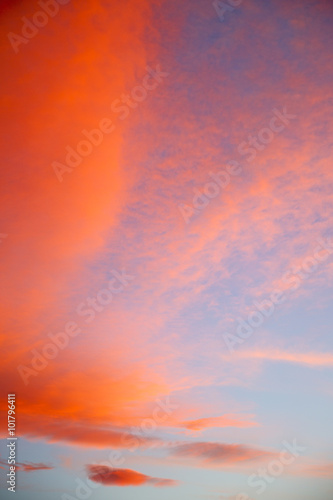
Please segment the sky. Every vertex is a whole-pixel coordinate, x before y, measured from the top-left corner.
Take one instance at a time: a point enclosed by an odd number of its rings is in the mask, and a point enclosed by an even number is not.
[[[1,33],[2,168],[0,228],[1,284],[0,498],[11,498],[14,488],[17,500],[144,500],[309,500],[333,499],[332,399],[333,395],[332,287],[333,267],[332,193],[333,81],[333,3],[329,0],[179,0],[39,0],[3,0],[0,5]],[[15,437],[9,434],[7,413],[15,406]],[[8,477],[10,449],[15,455],[15,474]],[[8,405],[8,394],[15,394],[15,404]]]

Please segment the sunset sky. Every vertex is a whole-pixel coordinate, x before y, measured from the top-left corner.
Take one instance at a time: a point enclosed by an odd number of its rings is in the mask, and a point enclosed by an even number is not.
[[[329,0],[80,0],[5,0],[0,3],[1,33],[2,166],[0,232],[1,302],[0,498],[12,498],[8,486],[7,394],[16,394],[16,500],[333,500],[333,340],[332,336],[333,220],[333,2]]]

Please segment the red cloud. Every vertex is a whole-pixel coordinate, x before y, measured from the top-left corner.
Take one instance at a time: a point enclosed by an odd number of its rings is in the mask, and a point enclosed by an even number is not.
[[[244,461],[255,460],[275,456],[275,454],[271,452],[255,448],[251,448],[243,445],[202,442],[196,443],[184,444],[177,447],[174,452],[174,455],[179,456],[185,456],[203,459],[204,462],[212,463],[223,463],[229,465]]]
[[[151,477],[129,469],[113,469],[107,466],[101,465],[87,465],[89,479],[104,485],[113,486],[140,486],[146,484],[161,487],[173,486],[177,485],[177,481]]]

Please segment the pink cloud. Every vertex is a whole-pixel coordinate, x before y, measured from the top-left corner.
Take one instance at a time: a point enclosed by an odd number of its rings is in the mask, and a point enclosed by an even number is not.
[[[270,361],[280,361],[306,365],[312,367],[318,367],[333,366],[333,354],[329,353],[320,353],[316,352],[300,353],[290,352],[277,349],[259,349],[251,351],[245,351],[241,350],[235,353],[238,358],[253,359],[258,359]]]
[[[197,431],[208,428],[236,427],[241,428],[245,428],[258,426],[259,424],[250,420],[245,420],[242,416],[230,414],[226,414],[218,417],[210,417],[193,420],[189,420],[182,423],[182,424],[186,429]],[[252,418],[254,416],[249,414],[248,418]]]
[[[263,459],[275,457],[275,453],[268,451],[237,444],[228,444],[209,442],[198,442],[196,443],[182,444],[175,449],[173,453],[176,456],[188,457],[198,459],[204,464],[220,464],[231,465],[247,461],[255,461]]]

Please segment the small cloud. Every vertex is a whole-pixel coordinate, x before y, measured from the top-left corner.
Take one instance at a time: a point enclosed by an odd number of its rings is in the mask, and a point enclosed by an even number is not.
[[[104,465],[87,465],[88,475],[89,479],[98,483],[109,486],[131,486],[152,485],[156,487],[166,487],[178,485],[178,482],[173,480],[157,478],[151,477],[129,469],[114,469]]]
[[[217,417],[212,417],[204,418],[193,420],[183,422],[182,424],[185,428],[190,430],[197,431],[207,428],[237,427],[238,428],[247,428],[257,426],[259,424],[250,420],[255,415],[248,415],[242,418],[239,416],[232,414],[228,414]]]

